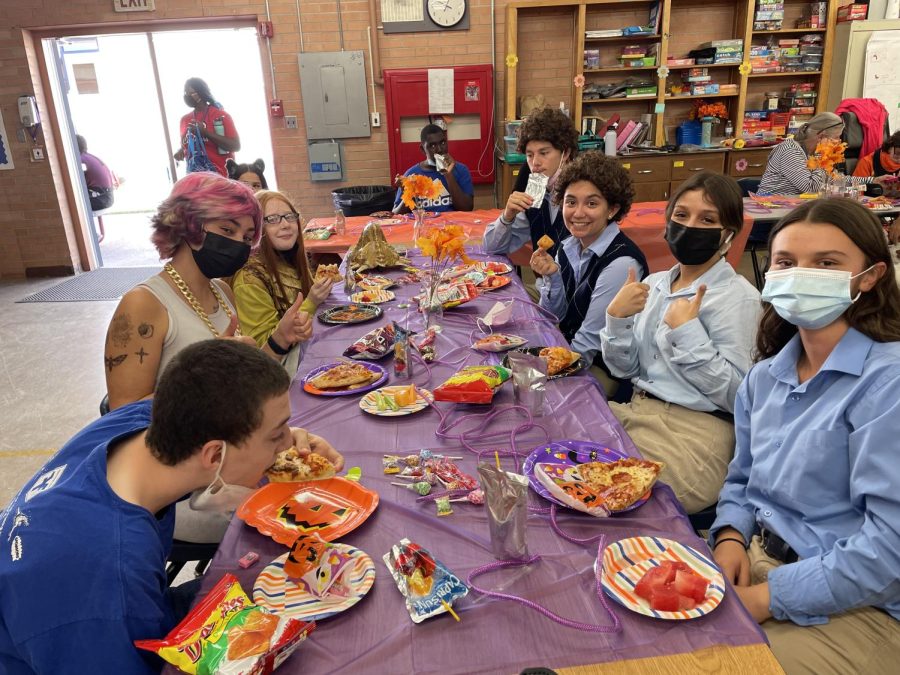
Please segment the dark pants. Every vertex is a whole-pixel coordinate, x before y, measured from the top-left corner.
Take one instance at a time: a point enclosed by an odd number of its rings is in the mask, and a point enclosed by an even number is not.
[[[168,593],[176,622],[180,622],[188,613],[192,606],[202,583],[203,578],[199,577],[175,587],[170,587]]]
[[[90,205],[92,210],[95,212],[106,209],[112,206],[114,202],[114,188],[89,188]]]

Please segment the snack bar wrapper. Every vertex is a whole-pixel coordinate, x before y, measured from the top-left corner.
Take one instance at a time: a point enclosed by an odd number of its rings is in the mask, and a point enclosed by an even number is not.
[[[274,615],[254,604],[242,589],[236,577],[227,573],[200,603],[164,639],[135,641],[135,646],[155,653],[184,672],[199,675],[253,675],[270,673],[291,654],[315,627],[315,623]]]
[[[434,345],[436,340],[437,332],[434,326],[427,328],[423,334],[414,339],[410,338],[413,344],[419,352],[424,362],[429,363],[433,362],[436,357],[436,351]]]
[[[510,378],[510,371],[500,366],[484,366],[467,366],[446,381],[434,390],[434,397],[436,401],[446,401],[462,403],[491,403],[495,390]]]
[[[526,524],[528,513],[528,479],[522,475],[504,471],[489,463],[483,462],[477,465],[486,504],[493,552],[498,560],[521,560],[528,556],[526,537]]]
[[[410,332],[393,321],[394,335],[394,373],[397,378],[402,379],[408,379],[412,378],[412,366],[410,344]]]
[[[446,612],[448,608],[443,604],[452,605],[455,600],[468,594],[468,587],[425,549],[418,545],[404,538],[389,551],[383,558],[400,591],[406,599],[406,607],[414,623],[420,623],[428,618]]]
[[[373,330],[359,338],[347,349],[343,352],[343,356],[358,360],[378,360],[385,357],[390,353],[395,341],[395,327],[390,323]]]
[[[541,206],[546,193],[549,181],[549,176],[539,173],[530,173],[525,191],[527,194],[533,198],[532,207],[535,208]]]

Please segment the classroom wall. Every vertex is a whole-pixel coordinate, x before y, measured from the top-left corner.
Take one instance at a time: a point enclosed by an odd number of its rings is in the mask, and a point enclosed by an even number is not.
[[[198,18],[237,17],[265,20],[264,0],[156,0],[154,12],[115,13],[112,0],[67,0],[63,2],[0,2],[0,105],[16,169],[0,172],[0,278],[63,274],[79,268],[80,252],[73,219],[66,204],[66,195],[58,161],[54,161],[55,142],[37,69],[31,30],[93,24],[120,23]],[[278,96],[283,99],[286,115],[298,115],[298,130],[284,129],[283,120],[271,120],[272,143],[279,186],[296,196],[305,216],[325,215],[331,212],[331,190],[341,186],[391,183],[385,127],[373,130],[372,138],[345,139],[345,182],[309,182],[305,131],[297,60],[300,44],[295,0],[268,0],[275,31],[272,47]],[[382,69],[491,63],[491,0],[470,0],[470,30],[388,35],[379,32]],[[337,2],[300,1],[305,51],[339,51]],[[17,96],[29,93],[37,94],[44,122],[38,142],[50,150],[50,161],[31,162],[31,140],[21,144],[15,139],[18,127]],[[368,0],[340,0],[345,50],[363,50],[369,59],[366,28],[369,24]],[[504,93],[505,21],[506,0],[495,0],[497,69],[494,95],[502,101]],[[476,186],[476,209],[494,206],[493,186]],[[377,109],[385,114],[383,88],[376,87]],[[261,74],[269,88],[268,71]]]

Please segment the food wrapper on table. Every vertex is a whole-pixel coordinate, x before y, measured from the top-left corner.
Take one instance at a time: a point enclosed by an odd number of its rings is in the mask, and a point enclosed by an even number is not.
[[[510,378],[510,371],[500,366],[467,366],[450,378],[433,391],[436,401],[446,401],[462,403],[491,403],[495,390]]]
[[[437,300],[443,308],[447,309],[455,307],[475,299],[479,296],[479,292],[475,284],[468,281],[463,281],[450,284],[445,284],[438,287],[435,292]],[[425,304],[424,296],[419,296],[420,310],[422,310]]]
[[[395,324],[386,324],[367,333],[358,339],[343,352],[343,356],[358,360],[379,360],[391,353],[395,340]]]
[[[419,352],[424,362],[429,363],[433,362],[436,357],[436,351],[434,345],[437,335],[437,330],[433,326],[427,328],[422,335],[414,339],[411,336],[411,340],[414,346]]]
[[[333,595],[346,597],[350,591],[343,582],[342,576],[345,569],[352,564],[352,558],[330,543],[321,539],[317,533],[311,535],[301,534],[294,543],[284,564],[284,569],[287,579],[304,587],[309,594],[316,598],[320,598],[329,593]]]
[[[333,224],[327,224],[329,225],[318,227],[307,227],[303,232],[303,238],[307,240],[326,240],[336,233],[336,230]]]
[[[226,574],[200,603],[164,639],[135,641],[135,646],[155,653],[184,672],[199,675],[251,675],[270,673],[291,654],[315,627],[315,623],[271,614],[253,603],[232,574]]]
[[[406,607],[414,623],[420,623],[426,619],[446,612],[456,599],[463,597],[468,593],[468,587],[425,549],[405,538],[392,547],[383,559],[400,591],[406,599]]]
[[[481,482],[488,514],[488,520],[493,552],[497,560],[520,560],[528,557],[526,537],[526,523],[528,515],[528,479],[522,475],[505,471],[487,462],[481,462],[477,467]]]

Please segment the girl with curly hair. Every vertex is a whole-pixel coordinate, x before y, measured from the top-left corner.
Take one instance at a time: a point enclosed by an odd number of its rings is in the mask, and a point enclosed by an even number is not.
[[[670,486],[688,513],[696,513],[715,502],[734,450],[734,403],[737,390],[750,367],[755,325],[760,311],[759,293],[723,259],[732,241],[743,226],[743,204],[739,187],[732,178],[704,171],[684,182],[671,197],[666,209],[666,241],[678,263],[669,270],[652,274],[642,282],[632,273],[606,308],[605,324],[600,334],[603,358],[614,376],[630,379],[635,388],[629,403],[611,403],[611,408],[645,458],[665,463],[660,478]]]
[[[631,206],[634,192],[629,176],[619,162],[594,151],[581,155],[564,167],[555,186],[555,202],[559,204],[565,227],[571,235],[558,246],[555,258],[543,247],[537,246],[530,263],[533,271],[542,277],[538,282],[541,306],[557,316],[561,332],[572,349],[603,370],[599,334],[605,321],[607,306],[630,274],[642,279],[649,270],[644,256],[636,244],[621,231],[617,221],[626,215]]]
[[[895,282],[889,250],[878,218],[859,203],[844,199],[819,199],[796,208],[773,228],[769,242],[771,265],[763,292],[764,310],[757,339],[758,361],[740,386],[735,407],[736,451],[717,505],[717,517],[709,532],[716,561],[753,617],[760,622],[775,655],[787,673],[894,672],[900,655],[900,465],[896,460],[896,440],[900,432],[900,290]]]
[[[518,151],[525,154],[528,170],[548,176],[547,195],[539,205],[535,203],[531,196],[522,191],[515,190],[509,196],[506,206],[498,219],[488,225],[482,239],[485,252],[505,255],[517,250],[530,241],[537,251],[537,241],[546,234],[555,242],[549,251],[551,257],[556,255],[558,246],[569,234],[564,224],[560,206],[551,199],[551,195],[563,167],[578,154],[578,134],[571,119],[558,109],[545,108],[535,112],[524,121],[519,130]]]

